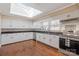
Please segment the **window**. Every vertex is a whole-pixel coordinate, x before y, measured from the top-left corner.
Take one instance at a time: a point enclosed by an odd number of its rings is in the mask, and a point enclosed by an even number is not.
[[[23,16],[29,17],[33,17],[43,12],[41,12],[41,11],[28,6],[24,5],[20,3],[12,3],[11,5],[10,12],[11,14]]]
[[[44,31],[45,30],[48,30],[49,28],[49,22],[48,21],[44,21],[42,26],[43,26]]]

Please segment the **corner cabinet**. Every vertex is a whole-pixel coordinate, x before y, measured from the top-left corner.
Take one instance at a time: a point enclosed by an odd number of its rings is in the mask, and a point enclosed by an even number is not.
[[[36,40],[49,45],[49,35],[45,33],[37,33],[36,36]]]
[[[43,33],[36,33],[36,40],[48,45],[56,48],[59,48],[59,36],[53,34]]]

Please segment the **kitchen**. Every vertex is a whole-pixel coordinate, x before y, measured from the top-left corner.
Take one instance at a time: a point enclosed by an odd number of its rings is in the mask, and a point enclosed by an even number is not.
[[[79,55],[79,4],[77,3],[17,3],[13,4],[7,3],[2,3],[4,4],[0,4],[0,28],[1,26],[0,33],[1,33],[0,36],[1,36],[0,39],[0,55],[2,56],[7,55],[23,55],[36,56],[40,55],[41,56],[45,55],[43,56],[68,56],[66,55],[71,56],[71,55],[75,56]],[[46,50],[44,53],[45,54],[42,54],[44,49],[43,48],[43,47],[39,46],[39,43],[46,46],[49,50],[51,47],[51,51]],[[33,50],[29,50],[32,51],[35,50],[35,48],[36,46],[36,51],[37,50],[39,50],[37,51],[36,52],[36,55],[35,52],[35,51],[34,52],[28,52],[27,48],[25,49],[27,50],[24,50],[25,46],[26,48],[27,46],[28,45],[29,48]],[[18,47],[21,42],[26,42],[22,44],[22,49],[16,48]],[[38,51],[41,50],[43,51],[41,53],[37,53]],[[22,51],[27,51],[25,52],[27,53],[22,53]],[[27,45],[27,40],[28,41],[30,42]],[[31,44],[32,44],[30,48],[29,45]],[[48,51],[49,54],[47,54]],[[18,46],[15,45],[17,44]],[[40,48],[38,47],[42,47]],[[28,13],[25,13],[26,12]],[[11,47],[12,46],[14,47]],[[14,50],[11,50],[12,49]],[[53,51],[54,50],[56,51]],[[19,53],[20,51],[20,54]]]

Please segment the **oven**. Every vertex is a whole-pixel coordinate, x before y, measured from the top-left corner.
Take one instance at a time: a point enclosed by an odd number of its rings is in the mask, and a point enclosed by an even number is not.
[[[74,40],[76,39],[74,38],[64,37],[60,37],[59,41],[59,45],[60,49],[62,49],[76,54],[79,55],[79,39]]]

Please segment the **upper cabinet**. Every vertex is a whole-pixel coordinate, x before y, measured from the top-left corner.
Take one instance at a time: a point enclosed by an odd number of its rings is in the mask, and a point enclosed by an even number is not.
[[[57,31],[61,30],[60,29],[60,20],[53,20],[51,21],[50,22],[50,30]]]
[[[2,28],[31,28],[32,26],[32,21],[24,19],[24,18],[17,17],[11,16],[2,16],[2,19],[1,24]]]
[[[42,21],[38,22],[40,21],[36,22],[34,22],[33,25],[34,28],[40,28],[42,30],[50,30],[53,31],[51,30],[56,31],[54,30],[59,31],[60,29],[60,24],[61,26],[60,20],[55,20],[51,18],[50,20]]]
[[[37,23],[36,25],[36,29],[38,27],[44,30],[57,31],[63,31],[64,29],[64,28],[63,24],[59,21],[64,20],[70,19],[77,18],[79,17],[79,9],[77,9],[69,12],[65,12],[65,13],[54,16],[49,17],[44,19],[39,20],[41,21],[34,22]],[[79,30],[79,25],[78,27],[79,23],[78,25],[79,22],[76,22],[77,26],[76,25],[76,30]],[[74,21],[74,23],[75,23],[75,22]],[[72,23],[72,25],[73,25],[73,24]]]

